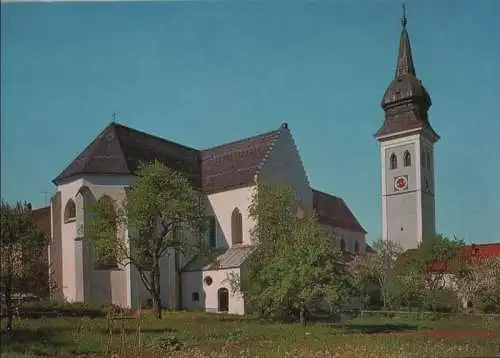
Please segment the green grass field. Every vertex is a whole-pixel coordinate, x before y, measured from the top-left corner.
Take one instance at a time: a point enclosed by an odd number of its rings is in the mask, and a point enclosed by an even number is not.
[[[282,324],[254,319],[201,313],[175,312],[166,314],[160,322],[147,315],[142,318],[140,340],[138,339],[136,318],[132,318],[117,322],[110,341],[106,318],[48,318],[15,320],[15,333],[10,336],[2,334],[2,357],[62,356],[106,356],[125,357],[331,357],[469,357],[500,356],[500,318],[458,317],[437,319],[402,316],[390,318],[374,317],[358,317],[334,324],[314,323],[304,326],[297,324]]]

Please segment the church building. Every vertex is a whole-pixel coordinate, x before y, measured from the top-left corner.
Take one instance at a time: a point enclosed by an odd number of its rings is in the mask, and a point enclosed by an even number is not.
[[[259,182],[274,184],[293,184],[300,207],[308,211],[315,209],[322,227],[340,238],[338,245],[346,252],[365,253],[365,231],[344,201],[340,198],[311,188],[306,172],[288,125],[284,123],[276,130],[204,150],[191,148],[112,122],[53,180],[58,189],[51,202],[52,240],[49,251],[53,277],[59,290],[58,295],[72,301],[100,303],[111,302],[124,307],[136,307],[138,303],[148,305],[149,294],[145,290],[136,269],[129,265],[122,267],[116,263],[97,263],[90,248],[82,240],[85,222],[90,219],[89,204],[105,196],[117,203],[125,198],[127,187],[134,183],[134,173],[139,164],[157,159],[172,168],[183,172],[196,190],[203,194],[206,212],[210,215],[211,226],[206,239],[217,255],[216,261],[208,262],[196,257],[190,260],[167,254],[160,263],[161,271],[162,303],[169,308],[197,309],[244,314],[244,300],[238,292],[232,292],[230,278],[239,273],[254,244],[250,234],[253,223],[248,213],[253,191]],[[126,239],[127,231],[120,234]]]

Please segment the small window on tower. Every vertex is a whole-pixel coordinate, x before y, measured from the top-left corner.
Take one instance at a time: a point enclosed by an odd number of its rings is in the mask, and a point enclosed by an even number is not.
[[[393,152],[390,157],[390,169],[396,169],[397,167],[397,158],[395,154]]]
[[[409,151],[405,151],[404,158],[404,166],[406,167],[410,167],[411,165],[411,155]]]
[[[427,169],[431,169],[431,156],[429,152],[427,152],[426,163],[427,161]]]
[[[424,150],[422,148],[421,155],[421,163],[423,168],[426,168],[426,162],[425,158],[426,160],[425,154],[426,154]]]

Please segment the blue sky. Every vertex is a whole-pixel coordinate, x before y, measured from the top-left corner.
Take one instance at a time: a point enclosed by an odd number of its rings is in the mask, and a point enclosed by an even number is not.
[[[381,233],[379,148],[373,135],[383,120],[380,100],[394,73],[399,38],[401,9],[399,1],[214,1],[198,2],[1,4],[1,147],[2,153],[1,196],[9,201],[30,200],[36,207],[44,204],[44,191],[52,193],[56,190],[51,181],[111,120],[113,110],[119,113],[118,122],[198,148],[204,148],[277,128],[283,122],[288,122],[300,151],[312,185],[317,188],[343,197],[368,231],[370,240],[377,239]],[[477,242],[500,241],[500,235],[496,225],[500,217],[500,139],[500,45],[500,1],[414,0],[408,2],[408,25],[417,73],[434,99],[429,118],[441,138],[436,147],[436,200],[438,232]]]

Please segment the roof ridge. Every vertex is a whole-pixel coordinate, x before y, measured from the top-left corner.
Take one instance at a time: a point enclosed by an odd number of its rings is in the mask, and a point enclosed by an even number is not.
[[[479,244],[473,243],[464,245],[463,247],[466,247],[471,248],[473,246],[477,248],[477,247],[492,246],[500,246],[500,242],[496,243],[494,242],[490,242],[492,243],[487,243]]]
[[[166,138],[162,137],[134,128],[121,124],[122,123],[111,122],[110,126],[111,125],[115,127],[120,127],[126,130],[133,132],[153,138],[157,139],[169,144],[172,144],[185,149],[192,150],[200,152],[201,150],[191,147],[184,145]]]
[[[311,188],[313,192],[315,192],[338,199],[343,201],[343,198],[329,193],[325,191],[320,190],[312,188]]]
[[[245,142],[252,139],[271,134],[275,132],[279,132],[281,128],[280,128],[278,129],[277,129],[265,132],[248,137],[247,137],[229,142],[212,147],[206,148],[200,150],[201,152],[205,152],[221,148],[225,146],[232,145],[239,143]]]

